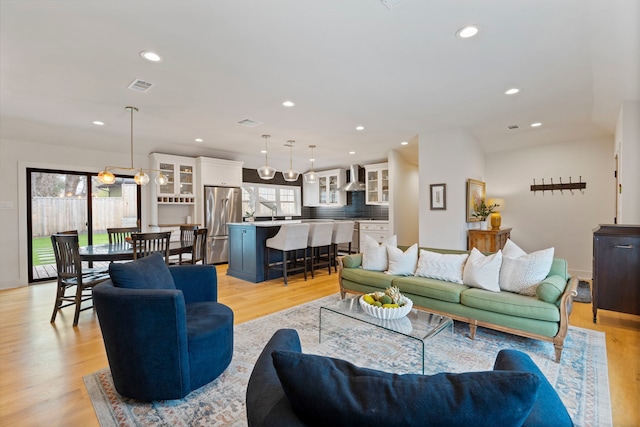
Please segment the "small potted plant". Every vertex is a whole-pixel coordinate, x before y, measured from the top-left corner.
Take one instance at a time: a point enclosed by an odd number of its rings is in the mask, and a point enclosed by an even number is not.
[[[499,205],[497,204],[487,205],[484,198],[483,198],[476,201],[474,205],[474,211],[472,214],[473,217],[478,218],[481,222],[481,229],[486,230],[484,229],[488,229],[486,220],[494,211]]]
[[[249,222],[254,222],[254,216],[255,212],[253,211],[246,211],[245,213],[246,221]]]

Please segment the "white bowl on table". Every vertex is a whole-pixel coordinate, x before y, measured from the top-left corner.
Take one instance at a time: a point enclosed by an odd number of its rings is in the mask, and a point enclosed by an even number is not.
[[[373,317],[385,320],[396,319],[404,317],[411,311],[413,304],[411,300],[403,296],[404,305],[397,308],[392,308],[378,307],[370,304],[365,301],[362,295],[359,299],[360,305],[365,313]]]

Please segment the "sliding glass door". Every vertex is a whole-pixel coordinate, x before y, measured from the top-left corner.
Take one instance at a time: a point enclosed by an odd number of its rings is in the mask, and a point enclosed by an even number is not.
[[[74,230],[78,232],[80,245],[108,243],[107,228],[115,227],[136,226],[140,220],[141,191],[132,178],[120,177],[114,184],[108,185],[101,184],[95,175],[81,172],[41,169],[27,169],[27,192],[29,283],[50,280],[56,278],[56,264],[50,237],[54,233]]]

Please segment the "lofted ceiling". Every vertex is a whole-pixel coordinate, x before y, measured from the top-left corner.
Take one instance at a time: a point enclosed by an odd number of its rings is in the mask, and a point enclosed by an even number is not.
[[[635,0],[403,0],[390,10],[379,0],[318,0],[152,1],[0,0],[0,137],[7,140],[39,142],[122,152],[126,160],[129,148],[129,115],[124,106],[137,106],[134,135],[138,156],[152,151],[188,155],[200,155],[245,161],[245,167],[259,167],[264,163],[262,134],[269,134],[269,163],[281,171],[289,166],[288,140],[296,140],[293,156],[294,169],[308,170],[311,144],[315,144],[315,169],[371,163],[386,159],[389,150],[397,150],[411,161],[417,162],[417,136],[425,132],[449,128],[464,128],[478,139],[487,153],[529,146],[612,136],[622,100],[639,101],[640,51],[640,3]],[[474,23],[481,31],[472,39],[456,38],[458,28]],[[145,94],[127,87],[135,78],[154,84]],[[163,60],[154,64],[141,58],[140,51],[155,51]],[[250,128],[237,123],[245,118],[263,123]],[[521,89],[515,96],[503,94],[511,86]],[[284,100],[294,101],[295,108],[282,107]],[[542,122],[542,127],[530,128],[532,122]],[[91,123],[96,120],[106,123],[102,127]]]

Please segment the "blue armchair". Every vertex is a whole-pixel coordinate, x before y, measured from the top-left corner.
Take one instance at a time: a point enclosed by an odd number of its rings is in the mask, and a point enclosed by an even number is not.
[[[217,276],[215,267],[210,265],[196,265],[167,267],[161,255],[156,254],[128,263],[112,263],[110,267],[111,279],[94,288],[93,297],[103,337],[110,368],[116,390],[125,397],[146,401],[182,398],[192,391],[214,380],[226,369],[232,359],[233,345],[233,313],[230,308],[217,302]]]

